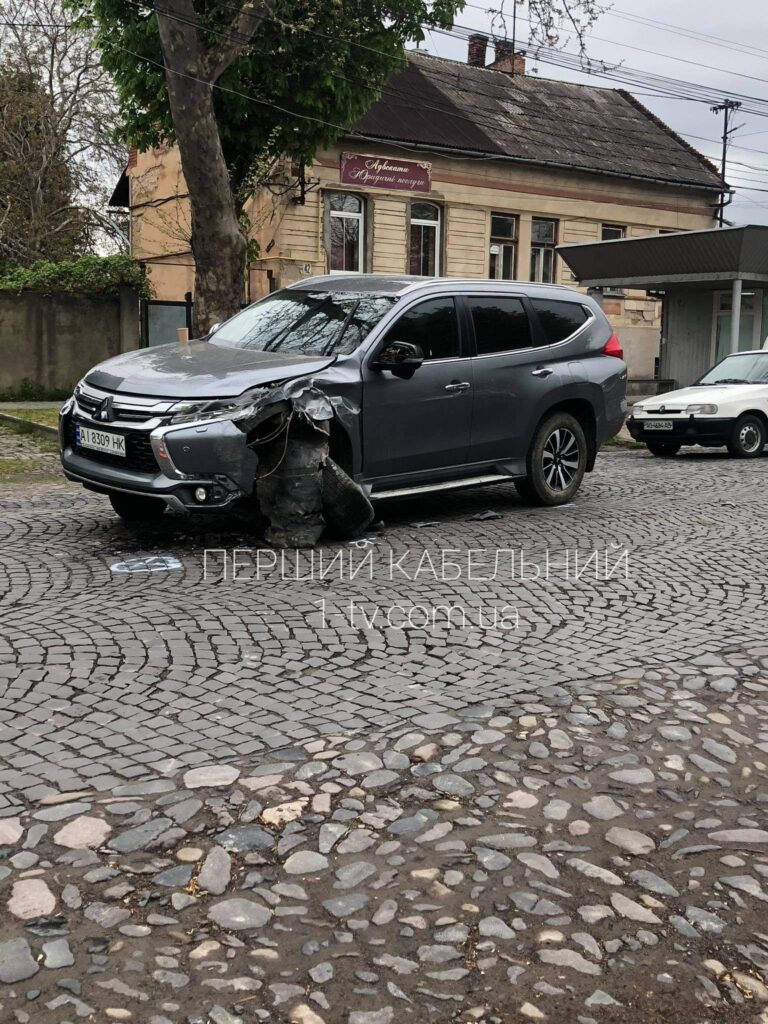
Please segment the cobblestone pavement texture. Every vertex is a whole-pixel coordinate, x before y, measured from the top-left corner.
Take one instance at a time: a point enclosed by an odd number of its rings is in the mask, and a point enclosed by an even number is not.
[[[5,423],[0,422],[0,483],[50,484],[62,475],[55,438],[43,438],[33,433],[25,434]]]
[[[759,527],[768,461],[740,464],[712,454],[659,461],[637,452],[606,453],[575,504],[556,510],[523,510],[509,487],[386,507],[369,546],[325,549],[372,556],[376,579],[294,581],[204,572],[203,548],[255,548],[258,540],[234,524],[169,521],[140,535],[126,530],[98,498],[65,486],[9,489],[4,499],[0,730],[0,1020],[47,1024],[84,1019],[190,1024],[267,1020],[287,1024],[386,1024],[397,1021],[768,1021],[768,887],[768,752],[764,545]],[[466,569],[468,549],[524,549],[530,566],[612,544],[629,549],[629,576],[518,579],[435,581],[432,574],[389,580],[389,552],[413,573],[425,550],[451,549]],[[376,605],[517,606],[518,630],[361,628],[342,611],[352,596],[372,615]]]

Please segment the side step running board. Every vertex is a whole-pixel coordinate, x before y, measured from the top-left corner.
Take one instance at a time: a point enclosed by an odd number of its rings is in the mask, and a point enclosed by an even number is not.
[[[369,496],[372,501],[392,498],[413,496],[423,493],[459,489],[486,484],[509,482],[516,478],[505,474],[489,474],[436,483],[397,488],[389,490],[373,491]]]

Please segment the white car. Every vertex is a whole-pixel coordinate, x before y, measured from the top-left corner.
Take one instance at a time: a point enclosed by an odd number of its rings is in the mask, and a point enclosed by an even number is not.
[[[700,445],[706,447],[727,446],[733,457],[754,458],[760,456],[768,436],[768,351],[754,350],[727,356],[692,386],[640,401],[633,406],[627,425],[632,438],[645,443],[655,456],[674,456],[683,445]]]

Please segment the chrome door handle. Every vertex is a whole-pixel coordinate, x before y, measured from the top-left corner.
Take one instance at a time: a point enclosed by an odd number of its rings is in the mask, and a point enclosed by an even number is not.
[[[444,386],[444,390],[451,392],[461,392],[467,390],[472,386],[469,382],[460,382],[456,381]]]
[[[547,377],[553,373],[553,369],[548,367],[540,367],[530,372],[533,376],[540,377]]]

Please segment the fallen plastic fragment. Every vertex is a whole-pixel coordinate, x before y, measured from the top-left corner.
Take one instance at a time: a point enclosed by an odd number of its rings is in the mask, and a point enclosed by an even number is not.
[[[168,571],[183,569],[183,563],[171,555],[162,555],[160,556],[136,557],[113,563],[110,567],[110,571],[117,573],[148,573]]]

